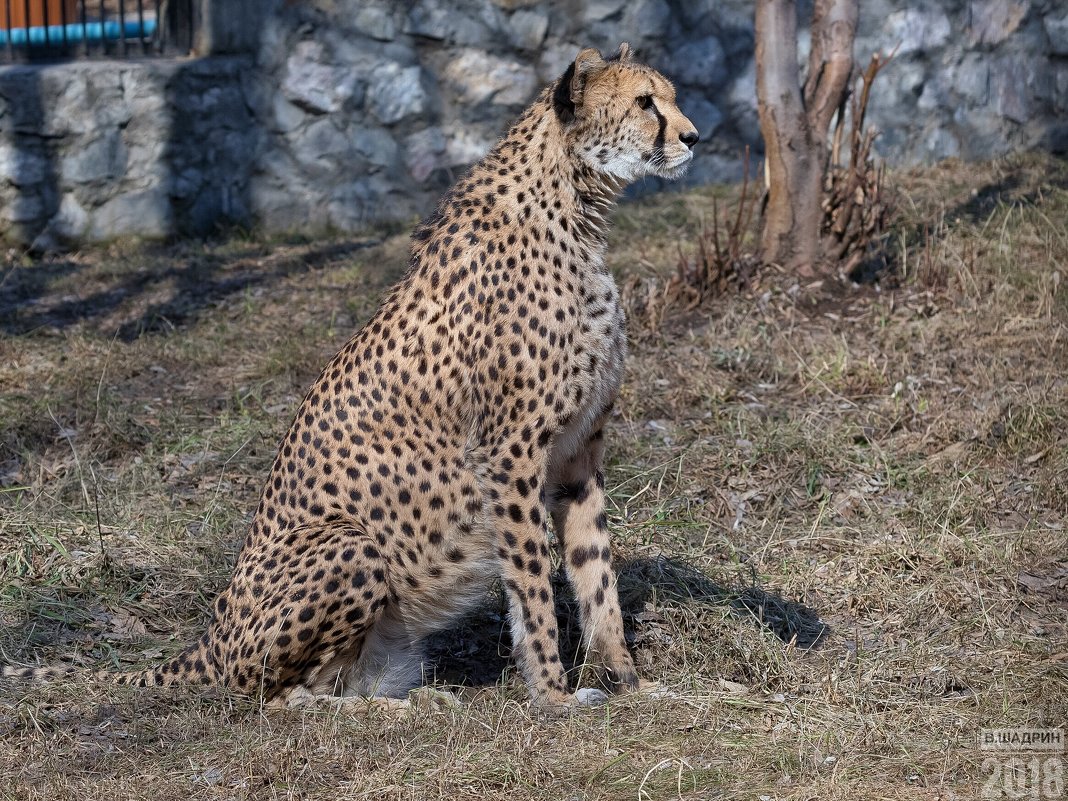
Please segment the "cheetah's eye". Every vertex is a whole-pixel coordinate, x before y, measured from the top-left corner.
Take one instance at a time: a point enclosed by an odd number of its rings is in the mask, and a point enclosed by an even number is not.
[[[646,110],[652,106],[653,100],[651,95],[642,95],[637,98],[636,101],[638,105],[641,109]]]

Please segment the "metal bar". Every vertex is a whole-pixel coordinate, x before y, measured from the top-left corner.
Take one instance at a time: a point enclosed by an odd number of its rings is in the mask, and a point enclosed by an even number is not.
[[[100,23],[102,32],[106,27],[106,18],[107,16],[105,4],[105,0],[99,0],[100,16]],[[105,56],[108,54],[107,39],[102,33],[100,40],[101,54]]]
[[[31,23],[31,11],[30,0],[24,0],[24,19],[26,43],[25,48],[25,55],[28,59],[30,51],[29,44],[29,38]]]
[[[5,5],[6,29],[7,33],[6,44],[7,59],[9,62],[14,61],[14,49],[12,41],[12,0],[4,0]]]
[[[90,54],[89,38],[87,34],[87,10],[88,0],[78,0],[80,12],[80,20],[82,28],[82,50],[83,56],[88,57]]]
[[[62,43],[64,55],[67,55],[68,43],[68,37],[67,26],[68,22],[66,8],[66,4],[65,0],[60,0],[60,22],[62,29]]]
[[[26,48],[23,52],[28,60],[30,57],[30,0],[22,0],[22,12],[27,15],[22,18],[22,25],[26,25]]]
[[[137,0],[137,11],[139,27],[139,37],[141,45],[141,50],[142,54],[146,54],[148,51],[148,43],[145,34],[143,0]]]
[[[161,15],[161,0],[154,0],[156,24],[155,35],[155,49],[157,53],[162,54],[163,50],[163,38],[164,22]]]
[[[119,0],[118,4],[119,30],[119,50],[122,57],[126,57],[127,53],[127,46],[125,34],[125,29],[126,17],[124,0]]]

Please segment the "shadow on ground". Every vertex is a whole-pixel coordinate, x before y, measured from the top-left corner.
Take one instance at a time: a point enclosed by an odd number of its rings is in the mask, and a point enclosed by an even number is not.
[[[25,334],[41,328],[63,329],[78,324],[95,322],[128,304],[137,310],[111,331],[104,332],[128,343],[146,334],[163,332],[196,320],[202,311],[229,297],[252,288],[268,286],[290,275],[318,270],[353,253],[378,244],[378,240],[352,239],[279,255],[267,255],[261,246],[220,254],[197,250],[183,260],[173,259],[173,249],[161,244],[158,251],[149,248],[144,254],[145,266],[79,286],[69,279],[85,266],[69,259],[43,261],[26,266],[13,266],[0,276],[0,332],[12,335]]]
[[[830,630],[815,610],[755,585],[740,586],[731,589],[715,582],[700,569],[680,559],[663,557],[656,559],[643,558],[627,561],[618,568],[618,585],[625,626],[629,639],[647,604],[728,609],[737,618],[750,620],[767,629],[782,641],[806,649],[816,647]],[[498,595],[493,602],[465,620],[453,630],[434,636],[428,644],[428,665],[433,676],[439,681],[464,686],[482,687],[496,684],[505,672],[515,667],[509,664],[510,640],[503,597]],[[566,581],[558,574],[554,580],[561,648],[568,669],[567,656],[581,652],[577,605]]]

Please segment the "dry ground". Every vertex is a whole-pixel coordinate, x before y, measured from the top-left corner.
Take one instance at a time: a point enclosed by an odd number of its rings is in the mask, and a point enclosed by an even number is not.
[[[376,710],[262,712],[255,704],[215,693],[147,692],[77,681],[30,688],[0,684],[0,797],[24,799],[675,799],[974,799],[991,773],[975,743],[980,727],[1065,725],[1068,705],[1068,163],[1032,157],[976,167],[950,164],[896,177],[905,190],[895,247],[902,258],[883,284],[811,303],[779,276],[695,310],[670,309],[660,331],[636,331],[626,384],[611,435],[609,484],[624,599],[641,673],[667,690],[661,697],[633,696],[558,722],[532,717],[507,661],[499,598],[435,650],[438,681],[466,684],[462,709],[420,706],[400,716]],[[404,264],[404,235],[382,231],[371,238],[307,243],[236,239],[210,245],[129,245],[36,261],[11,253],[0,271],[0,662],[130,666],[171,654],[203,625],[213,594],[222,587],[277,441],[316,370],[365,318]],[[610,260],[620,275],[667,273],[707,216],[711,189],[624,206],[618,213]],[[812,607],[832,627],[819,646],[804,652],[729,608],[719,589],[756,585]]]

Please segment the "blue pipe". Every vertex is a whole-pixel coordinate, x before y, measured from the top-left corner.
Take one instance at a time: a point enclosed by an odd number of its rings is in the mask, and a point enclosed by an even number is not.
[[[153,35],[157,28],[157,20],[147,19],[142,23],[138,20],[131,20],[121,24],[117,21],[81,23],[73,23],[65,25],[38,26],[27,28],[0,29],[0,47],[9,43],[13,46],[62,46],[64,39],[64,26],[66,31],[66,41],[70,43],[83,41],[94,41],[144,38]]]

